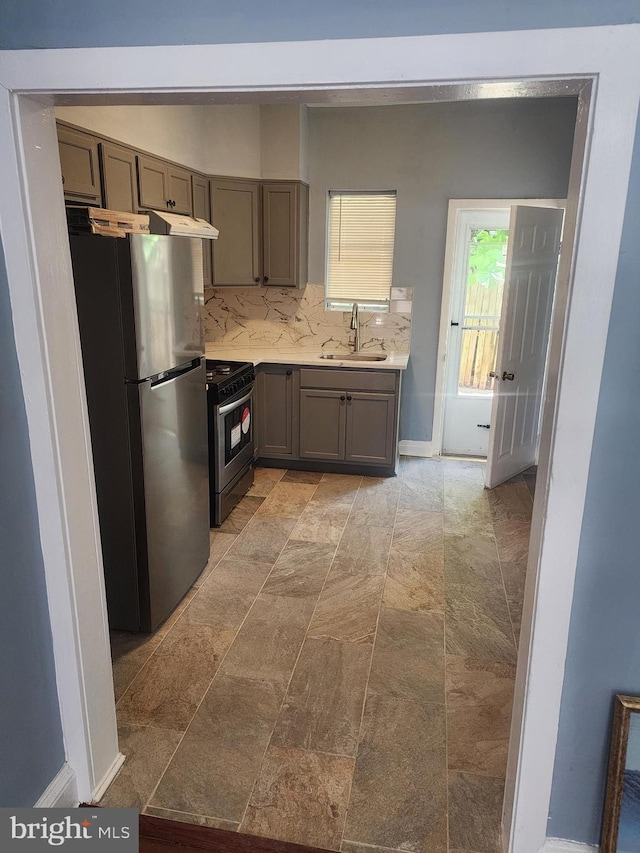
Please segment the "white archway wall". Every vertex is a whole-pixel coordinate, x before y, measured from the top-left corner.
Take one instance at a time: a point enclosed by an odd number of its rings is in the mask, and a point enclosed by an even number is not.
[[[535,523],[543,534],[538,589],[529,591],[530,613],[535,612],[535,629],[529,655],[522,651],[520,688],[525,720],[515,792],[511,849],[520,853],[536,852],[544,841],[572,593],[598,393],[613,287],[640,88],[640,26],[307,43],[22,52],[6,53],[1,60],[0,143],[6,155],[0,165],[0,218],[13,309],[16,340],[26,401],[68,759],[78,776],[80,798],[92,795],[118,762],[111,687],[95,501],[62,198],[56,175],[57,158],[52,110],[46,93],[104,91],[247,90],[257,95],[271,90],[346,89],[422,85],[432,82],[590,76],[598,77],[588,172],[583,187],[584,208],[574,272],[575,285],[561,359],[562,375],[555,417],[547,419],[546,430],[554,453],[547,507],[542,501]],[[43,103],[26,97],[14,115],[18,92],[46,97]],[[597,238],[604,224],[610,239],[605,249]],[[505,82],[501,93],[517,94],[518,87]]]

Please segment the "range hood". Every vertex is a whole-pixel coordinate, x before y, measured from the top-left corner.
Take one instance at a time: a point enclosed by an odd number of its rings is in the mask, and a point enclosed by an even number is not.
[[[150,233],[177,236],[187,236],[208,239],[217,239],[219,235],[219,230],[205,220],[184,215],[162,211],[148,210]]]

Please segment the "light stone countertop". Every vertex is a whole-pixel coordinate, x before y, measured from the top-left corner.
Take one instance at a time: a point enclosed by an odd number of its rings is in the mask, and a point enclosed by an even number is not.
[[[320,367],[344,367],[361,369],[392,370],[403,370],[407,368],[409,354],[404,353],[386,352],[387,358],[383,361],[365,361],[333,359],[319,359],[320,354],[330,350],[309,350],[298,348],[282,348],[265,346],[259,347],[233,346],[207,343],[205,349],[207,358],[222,360],[251,362],[256,366],[262,363],[298,365]],[[366,350],[364,354],[377,354],[372,350]]]

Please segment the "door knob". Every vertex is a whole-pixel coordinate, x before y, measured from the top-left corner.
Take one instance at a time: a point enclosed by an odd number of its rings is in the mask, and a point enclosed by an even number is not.
[[[502,373],[502,377],[501,377],[503,381],[506,380],[513,381],[515,377],[514,373],[509,373],[505,371]]]

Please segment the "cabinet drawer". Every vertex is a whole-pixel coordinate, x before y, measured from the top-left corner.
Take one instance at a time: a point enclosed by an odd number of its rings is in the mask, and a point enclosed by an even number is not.
[[[376,372],[372,371],[353,370],[342,368],[300,368],[300,387],[321,388],[347,390],[380,391],[392,392],[396,390],[397,377],[395,371]]]

